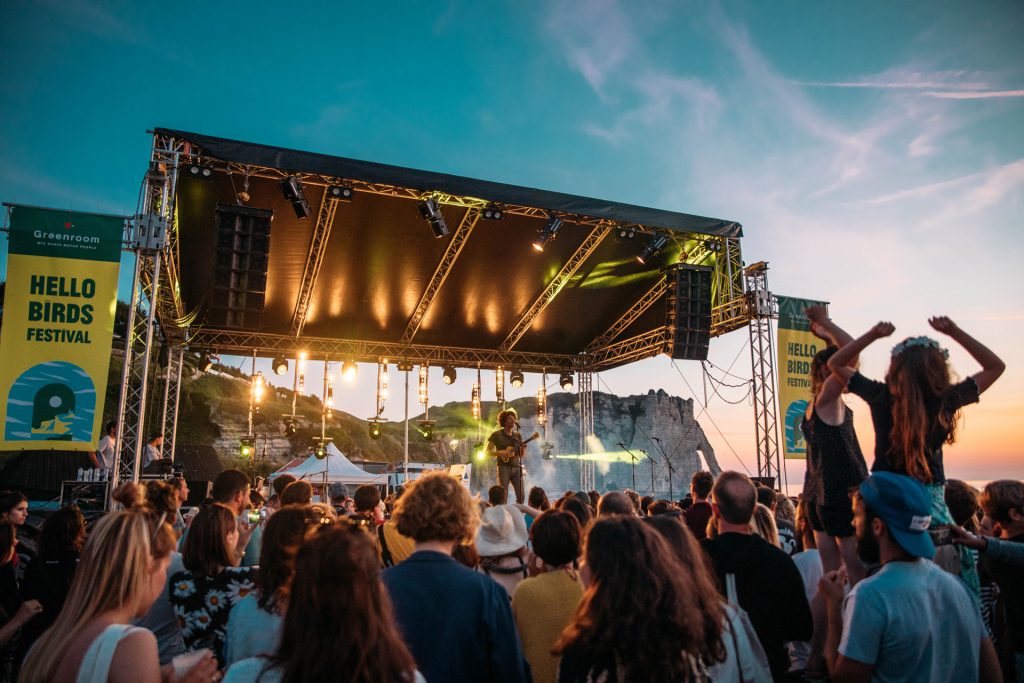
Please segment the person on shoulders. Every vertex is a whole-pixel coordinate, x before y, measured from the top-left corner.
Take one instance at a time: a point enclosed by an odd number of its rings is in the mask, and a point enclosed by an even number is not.
[[[929,561],[936,549],[927,531],[931,521],[932,499],[924,484],[908,476],[882,471],[869,476],[858,488],[854,496],[854,525],[860,559],[867,564],[881,563],[881,570],[857,583],[844,599],[846,579],[842,570],[827,572],[818,585],[826,599],[828,620],[825,655],[832,681],[888,681],[909,679],[940,683],[944,681],[1000,681],[997,658],[971,594],[961,582]]]

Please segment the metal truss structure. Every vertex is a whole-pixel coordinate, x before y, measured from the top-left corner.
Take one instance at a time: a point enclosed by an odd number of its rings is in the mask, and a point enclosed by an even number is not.
[[[753,386],[752,390],[754,410],[758,475],[764,477],[773,477],[776,485],[781,486],[781,465],[779,451],[774,365],[775,351],[772,336],[772,318],[777,315],[775,301],[767,285],[767,263],[759,262],[747,267],[745,271],[749,316],[749,328]]]
[[[579,371],[578,376],[578,389],[580,424],[580,448],[579,453],[584,456],[590,452],[591,438],[594,433],[594,412],[592,382],[592,373],[588,371]],[[580,461],[580,485],[582,491],[590,491],[596,488],[595,462],[584,457]]]
[[[574,371],[579,379],[581,453],[586,453],[594,430],[592,373],[663,353],[672,333],[664,326],[621,340],[620,335],[665,295],[666,280],[663,276],[580,355],[514,351],[516,344],[608,235],[625,228],[646,235],[664,232],[645,225],[612,223],[606,219],[558,212],[555,216],[592,230],[521,317],[497,350],[416,344],[414,340],[435,299],[455,265],[489,200],[274,168],[233,163],[209,157],[200,148],[163,132],[155,135],[139,211],[127,234],[136,259],[117,419],[119,442],[114,475],[116,481],[138,480],[147,422],[159,423],[165,436],[164,454],[173,458],[184,353],[189,347],[240,355],[295,356],[302,350],[311,359],[333,357],[375,363],[384,357],[412,364],[486,368],[517,368],[525,372]],[[175,202],[179,168],[191,163],[201,164],[221,173],[278,180],[294,175],[305,185],[344,185],[361,192],[420,201],[433,197],[439,204],[467,209],[410,318],[400,340],[393,342],[306,337],[303,331],[339,202],[324,196],[317,218],[288,335],[194,326],[196,314],[185,312],[178,288],[180,268]],[[767,313],[752,303],[752,296],[767,290],[763,267],[743,269],[739,238],[675,232],[671,238],[684,244],[684,262],[715,268],[711,337],[750,325],[754,373],[759,472],[779,473],[772,353],[770,295]],[[158,336],[167,349],[168,361],[160,406],[156,421],[147,415],[146,397],[152,393],[150,370]],[[552,213],[542,208],[501,204],[505,214],[547,219]],[[580,485],[587,491],[595,487],[594,462],[582,460]]]
[[[571,256],[545,289],[527,309],[499,348],[503,352],[509,351],[517,343],[547,306],[569,281],[587,259],[597,248],[607,235],[611,233],[613,225],[609,223],[602,223],[595,227]]]
[[[164,439],[162,450],[162,457],[173,460],[179,402],[184,355],[184,347],[178,343],[167,347],[168,353],[168,360],[164,384],[162,417],[160,422]]]
[[[338,200],[331,198],[325,191],[314,229],[292,320],[291,333],[292,337],[300,337],[306,321],[307,312],[323,261],[326,247],[337,209]]]
[[[436,295],[443,285],[469,237],[481,216],[481,210],[477,208],[470,208],[464,216],[457,229],[451,238],[444,254],[422,295],[409,321],[401,339],[401,343],[410,345]]]
[[[115,454],[112,491],[120,481],[138,481],[144,445],[151,357],[154,349],[154,332],[159,321],[158,310],[167,319],[179,321],[180,300],[176,291],[161,295],[161,277],[165,270],[168,277],[175,278],[177,271],[177,240],[168,238],[168,231],[176,232],[174,204],[178,164],[181,148],[172,140],[155,136],[149,169],[144,182],[139,210],[129,226],[128,241],[136,255],[127,327],[117,417],[118,447]],[[177,336],[182,336],[176,325],[167,325],[164,330],[175,330]],[[177,401],[175,390],[174,417],[176,421]]]

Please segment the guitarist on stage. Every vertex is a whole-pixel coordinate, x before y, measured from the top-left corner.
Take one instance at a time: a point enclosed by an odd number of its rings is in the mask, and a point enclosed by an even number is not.
[[[487,454],[497,458],[498,485],[506,492],[510,481],[516,494],[516,502],[525,503],[523,492],[523,474],[522,459],[526,446],[521,435],[518,430],[517,415],[515,409],[505,409],[498,414],[497,421],[501,428],[495,431],[489,436],[487,444]]]

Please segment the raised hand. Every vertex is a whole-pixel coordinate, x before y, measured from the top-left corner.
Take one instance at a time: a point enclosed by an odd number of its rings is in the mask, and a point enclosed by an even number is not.
[[[952,537],[953,544],[962,545],[977,550],[984,550],[987,544],[986,539],[971,533],[959,526],[955,525],[949,525]]]
[[[890,336],[895,331],[895,327],[891,322],[885,321],[881,321],[871,328],[869,334],[875,339],[877,339]]]
[[[823,575],[819,581],[818,587],[826,601],[837,603],[841,602],[844,596],[847,577],[845,567],[838,570],[830,571]]]
[[[928,323],[938,332],[948,335],[952,335],[958,330],[958,326],[949,318],[945,316],[930,317]]]
[[[814,305],[805,309],[805,314],[809,321],[820,324],[828,320],[827,312],[825,306],[821,305]]]

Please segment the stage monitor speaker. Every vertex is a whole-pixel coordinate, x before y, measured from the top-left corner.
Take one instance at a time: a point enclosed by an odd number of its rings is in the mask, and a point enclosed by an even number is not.
[[[207,315],[207,323],[214,326],[228,328],[255,329],[260,327],[265,300],[272,211],[237,205],[218,204],[215,217],[216,229],[215,235],[214,274]]]
[[[713,267],[678,264],[665,271],[668,282],[668,289],[666,299],[666,324],[671,332],[667,352],[673,359],[696,360],[706,360],[709,348],[711,321]]]

